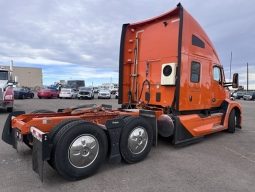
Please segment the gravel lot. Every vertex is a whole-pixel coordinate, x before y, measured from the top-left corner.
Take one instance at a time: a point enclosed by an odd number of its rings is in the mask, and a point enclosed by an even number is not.
[[[32,191],[40,192],[49,191],[55,192],[60,191],[114,191],[118,192],[125,191],[139,192],[144,191],[148,192],[161,191],[195,192],[202,191],[234,191],[238,192],[255,191],[255,101],[241,101],[243,108],[243,130],[237,130],[236,134],[231,134],[224,132],[218,133],[208,136],[202,141],[198,143],[184,147],[178,148],[172,146],[169,141],[164,140],[160,140],[158,146],[153,148],[148,157],[142,162],[136,164],[128,165],[124,163],[118,164],[111,164],[106,162],[96,174],[84,180],[73,182],[69,182],[63,179],[46,163],[45,166],[45,179],[42,184],[37,174],[32,171],[31,152],[26,146],[21,146],[21,150],[17,153],[12,147],[0,141],[0,191],[6,192],[11,191],[27,192]],[[45,100],[34,99],[30,100],[19,100],[15,101],[15,110],[24,110],[28,112],[38,109],[46,109],[55,110],[58,108],[68,107],[81,103],[112,104],[115,108],[119,106],[116,99],[106,100],[71,100],[51,99]],[[3,125],[8,114],[4,111],[0,111],[0,132],[2,132]]]

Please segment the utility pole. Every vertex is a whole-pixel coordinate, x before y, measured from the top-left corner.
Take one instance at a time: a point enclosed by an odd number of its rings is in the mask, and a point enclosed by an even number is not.
[[[231,50],[230,63],[230,77],[229,78],[231,82],[231,77],[232,79],[231,74],[232,62],[232,52]]]
[[[247,93],[249,89],[249,72],[248,61],[247,63]]]

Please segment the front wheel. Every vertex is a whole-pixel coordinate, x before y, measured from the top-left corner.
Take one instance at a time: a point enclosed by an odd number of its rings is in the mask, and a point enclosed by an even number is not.
[[[54,139],[56,144],[54,147],[55,154],[54,154],[55,167],[58,173],[68,180],[76,180],[84,178],[89,176],[95,173],[98,169],[106,157],[108,146],[107,138],[105,133],[100,127],[95,124],[83,121],[84,120],[79,120],[70,123],[64,126],[56,135]]]
[[[228,123],[228,127],[227,131],[230,133],[235,133],[236,123],[236,119],[237,119],[235,110],[233,108],[230,113]]]

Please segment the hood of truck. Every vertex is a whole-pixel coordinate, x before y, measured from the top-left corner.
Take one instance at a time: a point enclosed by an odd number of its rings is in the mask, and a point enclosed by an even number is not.
[[[7,85],[8,81],[9,80],[0,80],[0,88],[3,88]]]

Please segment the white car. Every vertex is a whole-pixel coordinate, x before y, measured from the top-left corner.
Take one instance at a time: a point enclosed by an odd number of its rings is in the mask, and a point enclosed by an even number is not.
[[[59,98],[76,98],[77,96],[77,94],[76,90],[75,90],[71,88],[62,88],[59,94]]]
[[[108,90],[100,90],[98,94],[98,99],[102,99],[100,98],[105,99],[111,99],[111,92]]]
[[[79,89],[78,98],[79,99],[94,99],[94,95],[93,88],[87,87],[82,87]]]

